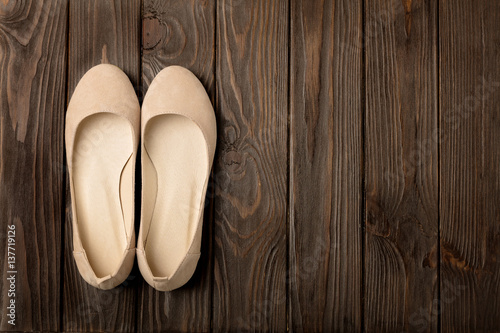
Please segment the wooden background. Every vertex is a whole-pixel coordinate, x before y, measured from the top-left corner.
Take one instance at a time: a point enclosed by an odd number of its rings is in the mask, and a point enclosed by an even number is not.
[[[1,302],[0,331],[209,332],[283,331],[302,332],[500,332],[500,28],[500,1],[483,0],[106,0],[0,0],[0,230]],[[218,123],[218,146],[208,193],[201,259],[194,277],[184,288],[168,293],[155,291],[144,282],[136,266],[125,284],[108,292],[92,288],[80,278],[71,254],[71,212],[63,141],[65,108],[79,79],[93,65],[107,62],[119,66],[129,75],[140,99],[157,72],[169,65],[185,65],[201,79],[213,101]],[[7,324],[7,225],[17,226],[17,326]]]

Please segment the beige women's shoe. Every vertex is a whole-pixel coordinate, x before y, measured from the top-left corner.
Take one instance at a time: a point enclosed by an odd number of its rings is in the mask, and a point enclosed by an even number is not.
[[[181,287],[190,279],[195,270],[200,255],[200,251],[205,195],[216,144],[216,123],[214,111],[209,98],[202,84],[189,70],[178,66],[171,66],[161,71],[152,82],[144,99],[141,116],[142,154],[142,199],[141,222],[137,247],[137,255],[140,270],[146,281],[157,290],[168,291]]]
[[[104,64],[93,67],[82,77],[75,90],[69,104],[66,117],[66,148],[72,203],[74,257],[81,276],[90,284],[101,289],[110,289],[122,283],[128,276],[133,266],[135,250],[134,215],[134,178],[136,157],[140,127],[140,107],[133,87],[125,73],[116,66]]]

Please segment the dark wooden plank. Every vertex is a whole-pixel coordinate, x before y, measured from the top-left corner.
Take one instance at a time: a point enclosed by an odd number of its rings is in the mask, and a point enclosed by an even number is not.
[[[146,90],[155,75],[163,68],[170,65],[181,65],[191,70],[202,82],[213,102],[215,93],[214,40],[215,2],[198,0],[180,1],[176,0],[162,1],[145,0],[144,4],[142,41],[143,49],[143,56],[142,61],[143,71],[142,82]],[[157,332],[161,331],[178,332],[206,332],[210,330],[211,308],[211,226],[212,222],[211,213],[211,201],[213,189],[209,186],[209,193],[207,199],[202,242],[202,254],[196,272],[189,282],[181,288],[170,292],[157,292],[144,281],[139,288],[139,297],[138,330],[144,332]]]
[[[362,51],[361,47],[362,15],[362,1],[301,0],[291,2],[291,35],[290,138],[291,142],[290,165],[289,292],[289,327],[291,331],[320,332],[361,331],[362,259],[362,116]]]
[[[219,0],[217,8],[217,91],[218,151],[215,162],[214,245],[213,331],[284,331],[286,327],[286,264],[287,185],[288,47],[288,0],[261,1]]]
[[[442,332],[500,332],[500,267],[499,263],[500,249],[500,96],[500,31],[497,26],[500,19],[500,3],[496,1],[439,1],[440,59],[440,126],[442,130],[440,151],[441,273]]]
[[[0,286],[2,313],[0,324],[0,331],[55,331],[59,329],[60,303],[61,228],[63,216],[64,197],[63,186],[63,131],[65,99],[67,13],[67,0],[42,1],[0,1],[0,220],[0,266],[2,270]],[[7,310],[11,300],[15,301],[15,326],[8,323]],[[11,276],[10,271],[15,271],[15,296],[9,296],[11,285],[7,278]],[[15,249],[10,249],[15,255],[15,262],[11,268],[8,262],[8,244]],[[15,244],[8,241],[8,226],[15,227]]]
[[[434,332],[437,328],[438,294],[437,250],[438,245],[438,143],[436,138],[437,130],[437,10],[435,1],[428,0],[400,1],[365,1],[366,91],[365,161],[366,179],[365,297],[365,327],[367,332],[380,331]]]
[[[140,62],[140,15],[141,7],[140,0],[111,0],[103,1],[97,0],[81,1],[71,0],[70,4],[69,67],[68,98],[70,98],[75,86],[88,69],[100,63],[110,63],[122,68],[139,92]],[[69,184],[67,181],[67,201],[65,230],[63,312],[63,327],[65,331],[108,331],[129,332],[135,330],[136,292],[132,287],[139,280],[137,271],[133,271],[128,280],[117,288],[107,291],[97,289],[87,284],[78,273],[72,254],[72,237],[71,204],[69,192]]]

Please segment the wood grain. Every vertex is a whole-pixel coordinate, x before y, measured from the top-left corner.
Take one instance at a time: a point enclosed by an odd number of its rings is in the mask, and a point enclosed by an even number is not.
[[[121,68],[129,77],[138,92],[139,91],[140,63],[140,0],[105,0],[78,1],[72,0],[70,4],[68,99],[78,82],[88,69],[100,63],[111,63]],[[63,318],[63,330],[72,332],[81,331],[131,332],[135,330],[136,308],[136,291],[133,287],[139,279],[137,269],[133,270],[131,275],[120,287],[107,291],[99,290],[87,284],[79,274],[72,253],[72,222],[69,183],[67,180],[66,197],[67,201],[64,243],[64,288],[62,304]]]
[[[433,332],[437,330],[438,296],[438,275],[437,262],[438,230],[438,143],[435,137],[437,130],[437,39],[436,2],[427,0],[409,1],[377,1],[365,1],[366,89],[365,163],[366,171],[365,308],[365,331],[418,332]]]
[[[54,331],[59,330],[60,303],[61,228],[64,202],[63,183],[63,132],[65,97],[67,12],[67,0],[42,2],[34,1],[0,1],[0,211],[0,266],[2,270],[0,286],[2,313],[0,324],[0,331]],[[7,256],[7,237],[9,224],[15,226],[15,246],[16,262],[14,268],[8,267]],[[9,324],[6,309],[11,299],[15,299],[16,311],[15,327]],[[10,287],[8,271],[15,271],[15,298],[8,297]]]
[[[0,248],[6,249],[0,256],[0,306],[8,307],[7,225],[16,225],[16,326],[10,326],[2,309],[0,331],[133,332],[283,331],[300,332],[500,332],[500,111],[500,2],[484,0],[210,0],[65,0],[29,1],[0,0]],[[201,261],[188,285],[170,293],[157,292],[144,282],[136,266],[125,284],[107,292],[88,286],[79,275],[72,256],[72,216],[63,145],[65,106],[79,80],[89,68],[103,62],[115,64],[127,72],[140,98],[156,74],[167,65],[186,66],[200,78],[214,103],[218,125],[218,147],[207,199]]]
[[[216,157],[214,174],[215,196],[214,250],[213,331],[286,331],[286,249],[287,187],[288,45],[288,0],[259,1],[219,0],[217,8],[217,93],[218,153]]]
[[[142,82],[145,90],[158,72],[165,67],[172,65],[180,65],[189,69],[201,80],[213,102],[215,94],[214,34],[215,24],[215,2],[211,1],[192,0],[186,1],[160,1],[146,0],[144,3],[142,40],[143,50],[142,64],[143,68]],[[170,292],[157,292],[145,282],[140,285],[139,294],[138,330],[144,332],[157,332],[161,331],[176,332],[205,332],[210,331],[211,310],[211,271],[212,261],[211,238],[213,186],[210,186],[207,196],[202,243],[202,253],[196,272],[189,282],[181,288]]]
[[[291,2],[291,21],[290,146],[290,175],[289,282],[289,329],[295,332],[341,332],[361,330],[362,262],[361,214],[362,210],[362,58],[361,40],[362,16],[360,1],[303,0]]]
[[[440,127],[442,131],[440,150],[440,190],[441,242],[441,282],[442,332],[489,332],[500,331],[500,267],[499,263],[500,249],[500,116],[499,110],[500,100],[500,55],[499,51],[500,31],[497,26],[500,19],[500,2],[483,0],[479,1],[439,1],[440,43]]]

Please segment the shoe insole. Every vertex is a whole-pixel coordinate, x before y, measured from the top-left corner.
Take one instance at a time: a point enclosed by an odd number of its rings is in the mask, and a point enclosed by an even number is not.
[[[208,160],[205,139],[199,127],[193,121],[183,116],[170,114],[157,116],[149,120],[145,130],[144,140],[143,187],[144,202],[143,207],[143,230],[146,234],[145,250],[149,265],[155,277],[171,277],[179,266],[187,253],[193,239],[202,212],[201,203],[208,171]]]
[[[98,113],[85,118],[79,125],[75,138],[73,157],[73,178],[77,224],[82,244],[90,264],[97,277],[104,277],[116,272],[120,265],[127,245],[127,233],[131,228],[133,221],[133,162],[131,158],[133,151],[133,144],[131,126],[125,118],[109,113]]]

